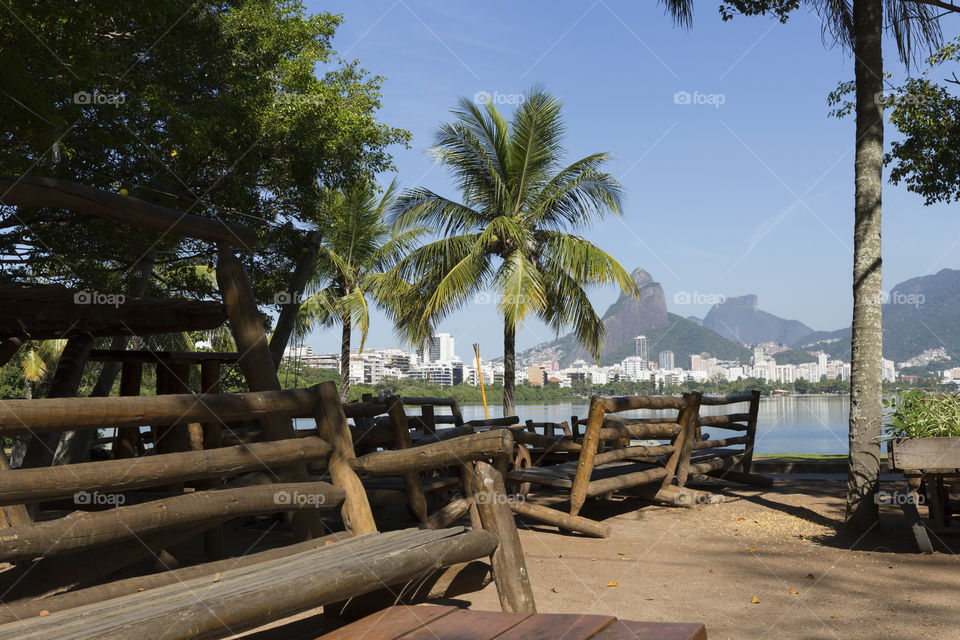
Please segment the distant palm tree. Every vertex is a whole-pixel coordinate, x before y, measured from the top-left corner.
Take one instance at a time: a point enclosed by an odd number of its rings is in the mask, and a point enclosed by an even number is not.
[[[396,188],[394,181],[379,198],[372,184],[362,183],[332,195],[326,207],[326,218],[314,270],[305,290],[309,295],[301,304],[294,335],[303,336],[317,323],[325,326],[342,325],[340,362],[341,376],[340,394],[342,402],[349,399],[351,338],[353,328],[359,328],[361,335],[359,350],[363,349],[369,327],[368,295],[377,303],[385,304],[376,286],[377,277],[395,265],[416,243],[425,230],[420,228],[397,230],[387,221],[387,211],[394,204]]]
[[[828,34],[853,52],[856,94],[855,173],[852,342],[851,347],[851,397],[849,423],[849,473],[846,506],[848,528],[861,532],[879,521],[875,496],[879,483],[882,425],[882,324],[881,307],[882,285],[881,222],[883,147],[883,77],[882,37],[885,27],[894,37],[901,60],[908,64],[916,47],[934,47],[941,39],[937,12],[960,12],[960,6],[938,0],[805,0],[819,13]],[[776,13],[783,17],[797,4],[788,0],[729,0],[729,5],[746,14]],[[688,26],[692,20],[693,0],[662,0],[678,24]]]
[[[490,287],[496,291],[498,309],[504,319],[504,413],[511,416],[515,409],[515,339],[517,327],[531,314],[541,318],[556,331],[571,324],[580,342],[598,357],[605,327],[586,296],[585,286],[613,282],[635,296],[640,294],[626,270],[611,256],[583,238],[568,232],[586,228],[609,213],[621,213],[621,185],[602,169],[610,156],[604,153],[592,154],[563,167],[561,104],[555,97],[535,86],[517,108],[509,124],[490,101],[482,107],[464,98],[452,112],[457,121],[440,126],[432,153],[450,171],[462,194],[462,203],[447,199],[425,188],[406,190],[393,210],[399,228],[424,225],[445,236],[417,249],[399,263],[396,274],[411,286],[403,293],[407,301],[399,315],[400,328],[410,340],[427,340],[434,322],[466,304],[473,295]]]
[[[50,366],[55,363],[66,344],[66,340],[45,340],[41,341],[27,341],[22,348],[21,368],[24,380],[24,399],[32,399],[35,385],[40,383],[46,375]]]

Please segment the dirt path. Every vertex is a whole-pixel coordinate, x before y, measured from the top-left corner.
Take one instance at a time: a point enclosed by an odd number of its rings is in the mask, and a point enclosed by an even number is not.
[[[614,535],[602,540],[560,535],[546,527],[525,528],[521,533],[539,611],[596,613],[640,620],[705,622],[710,638],[832,639],[845,638],[901,639],[910,637],[960,639],[960,559],[949,550],[931,555],[912,554],[900,511],[885,510],[881,526],[858,541],[837,537],[835,528],[843,513],[844,476],[797,476],[778,478],[774,490],[723,489],[724,503],[685,509],[648,506],[636,510],[638,503],[632,500],[595,507],[592,517],[608,516]],[[491,587],[466,597],[474,608],[498,610],[496,592]]]

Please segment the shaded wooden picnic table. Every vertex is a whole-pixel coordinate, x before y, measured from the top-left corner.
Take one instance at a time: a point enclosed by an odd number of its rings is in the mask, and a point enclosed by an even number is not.
[[[707,638],[705,627],[699,623],[670,623],[629,621],[603,615],[561,614],[524,614],[468,610],[449,606],[428,605],[424,606],[397,606],[382,610],[316,639],[322,640],[481,640],[553,640],[561,638],[567,640],[703,640]]]

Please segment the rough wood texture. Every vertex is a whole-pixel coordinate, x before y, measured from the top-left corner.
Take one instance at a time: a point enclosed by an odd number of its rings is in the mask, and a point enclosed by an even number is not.
[[[0,202],[6,205],[30,207],[48,207],[72,210],[123,223],[131,227],[158,231],[165,235],[170,234],[248,249],[253,248],[257,241],[256,233],[242,226],[205,217],[197,216],[171,209],[131,196],[126,196],[64,180],[47,177],[0,175]]]
[[[746,450],[741,463],[742,470],[748,474],[751,472],[755,441],[759,412],[759,407],[761,394],[759,390],[753,390],[750,395],[750,403],[749,416],[747,424],[747,432],[746,436],[748,439]]]
[[[144,638],[144,630],[161,630],[165,640],[194,640],[223,637],[336,600],[356,596],[389,584],[396,584],[442,567],[478,558],[490,553],[496,545],[495,537],[486,532],[452,529],[439,531],[403,531],[351,539],[277,559],[222,572],[218,579],[208,576],[125,596],[100,604],[93,604],[0,626],[0,639],[17,638],[27,635],[58,640],[86,640],[92,637],[107,637],[119,640]]]
[[[233,363],[239,359],[239,354],[232,352],[221,352],[189,351],[185,352],[171,351],[127,350],[95,349],[91,353],[89,360],[93,361],[116,362],[137,362],[143,364],[156,364],[160,362],[165,362],[171,364],[201,364],[206,362]]]
[[[77,492],[113,493],[260,470],[268,470],[293,464],[325,459],[332,451],[332,446],[315,436],[284,441],[249,444],[203,451],[194,451],[148,456],[134,462],[126,459],[31,469],[15,470],[9,474],[9,479],[0,485],[0,505],[9,505],[71,496]]]
[[[668,471],[671,476],[676,475],[678,487],[684,487],[688,476],[692,450],[697,432],[700,403],[703,395],[699,392],[684,394],[685,407],[679,412],[678,421],[682,427],[682,431],[674,443],[679,449],[672,457],[667,466]],[[662,483],[661,488],[665,488],[671,484],[670,480],[666,479]]]
[[[711,426],[734,430],[746,430],[750,415],[749,413],[738,413],[736,414],[701,416],[700,421],[701,426],[706,427]]]
[[[430,516],[421,524],[421,528],[427,528],[440,529],[445,528],[456,522],[468,512],[473,502],[470,498],[460,498],[450,502]]]
[[[211,395],[186,394],[130,397],[93,397],[20,400],[3,400],[3,410],[0,414],[0,435],[5,436],[29,432],[45,433],[76,429],[87,429],[158,424],[183,424],[191,422],[221,421],[227,422],[256,418],[270,414],[293,417],[313,417],[316,404],[316,393],[308,388],[295,390]]]
[[[628,459],[654,457],[671,454],[676,450],[676,446],[672,445],[646,446],[642,446],[634,445],[608,451],[595,455],[595,465],[598,466],[605,463]]]
[[[708,406],[725,405],[746,402],[751,402],[755,394],[760,392],[749,391],[735,394],[723,395],[719,396],[713,395],[704,395],[701,401],[701,406]]]
[[[326,382],[314,387],[318,399],[316,419],[317,429],[321,437],[332,445],[334,450],[328,462],[328,467],[332,482],[346,492],[346,500],[343,507],[344,520],[349,530],[356,535],[376,532],[377,530],[365,490],[356,472],[351,465],[356,458],[349,428],[340,403],[336,387],[333,382]]]
[[[37,340],[65,338],[86,332],[94,336],[147,335],[192,330],[210,330],[221,326],[226,319],[226,310],[218,302],[202,302],[178,299],[152,299],[127,297],[122,305],[108,304],[75,304],[75,297],[83,292],[58,286],[46,286],[37,288],[20,288],[0,287],[0,298],[5,304],[0,306],[0,338],[25,337],[24,326],[28,327],[30,338]]]
[[[409,428],[403,406],[399,397],[394,396],[387,399],[386,404],[393,431],[396,449],[408,449],[412,446]],[[407,492],[410,509],[418,520],[422,523],[427,523],[427,503],[418,473],[414,471],[407,471],[401,474]],[[446,527],[447,523],[437,528]]]
[[[582,440],[582,449],[579,457],[577,471],[572,485],[570,501],[570,515],[577,515],[582,507],[587,497],[587,492],[594,466],[594,461],[600,441],[600,431],[609,400],[595,395],[591,400],[587,427]]]
[[[402,472],[415,472],[439,469],[449,466],[455,466],[469,461],[493,459],[511,455],[514,443],[512,431],[506,429],[481,432],[442,442],[422,445],[408,449],[379,451],[367,454],[350,462],[354,469],[361,474],[373,476],[396,475]]]
[[[115,459],[125,459],[134,458],[141,454],[141,440],[139,427],[125,427],[117,429],[117,439],[112,447],[112,451]],[[134,397],[140,395],[142,376],[142,364],[135,362],[123,362],[121,369],[120,396]]]
[[[674,409],[678,410],[683,409],[684,401],[682,397],[662,396],[619,396],[617,397],[608,397],[604,398],[604,402],[605,408],[608,413],[616,413],[631,410],[648,409],[653,410],[670,409]]]
[[[605,538],[611,534],[611,529],[609,525],[576,515],[571,515],[555,509],[522,500],[510,501],[510,508],[515,514],[535,520],[556,526],[562,530],[576,531],[592,537]]]
[[[588,485],[586,492],[586,497],[595,497],[615,490],[638,486],[670,477],[670,473],[665,468],[654,468],[646,470],[638,471],[595,480]]]
[[[536,608],[521,544],[512,512],[506,500],[507,495],[502,476],[488,462],[473,462],[475,473],[472,483],[473,497],[485,530],[495,534],[499,544],[490,557],[502,609],[509,612],[524,613],[536,613]]]
[[[954,470],[960,468],[960,437],[932,437],[926,438],[891,440],[889,447],[892,463],[892,468],[896,470],[923,470],[927,471],[942,470]]]
[[[39,616],[41,611],[54,613],[156,588],[247,566],[326,546],[351,537],[345,532],[338,532],[333,534],[312,540],[228,559],[114,581],[104,584],[41,598],[10,603],[0,609],[0,625],[26,618]]]
[[[64,554],[76,549],[91,548],[180,527],[194,526],[207,521],[284,511],[307,509],[313,510],[333,508],[344,500],[344,491],[324,482],[291,483],[191,493],[155,501],[96,512],[74,512],[63,518],[0,531],[0,560],[6,561]]]

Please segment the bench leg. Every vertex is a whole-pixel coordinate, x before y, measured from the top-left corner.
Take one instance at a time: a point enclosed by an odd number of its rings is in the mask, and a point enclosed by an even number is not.
[[[493,466],[484,462],[475,462],[472,486],[474,500],[484,529],[495,534],[500,542],[491,557],[491,564],[502,608],[504,612],[525,613],[536,613],[534,598],[514,517],[507,500],[507,495],[502,476]]]

